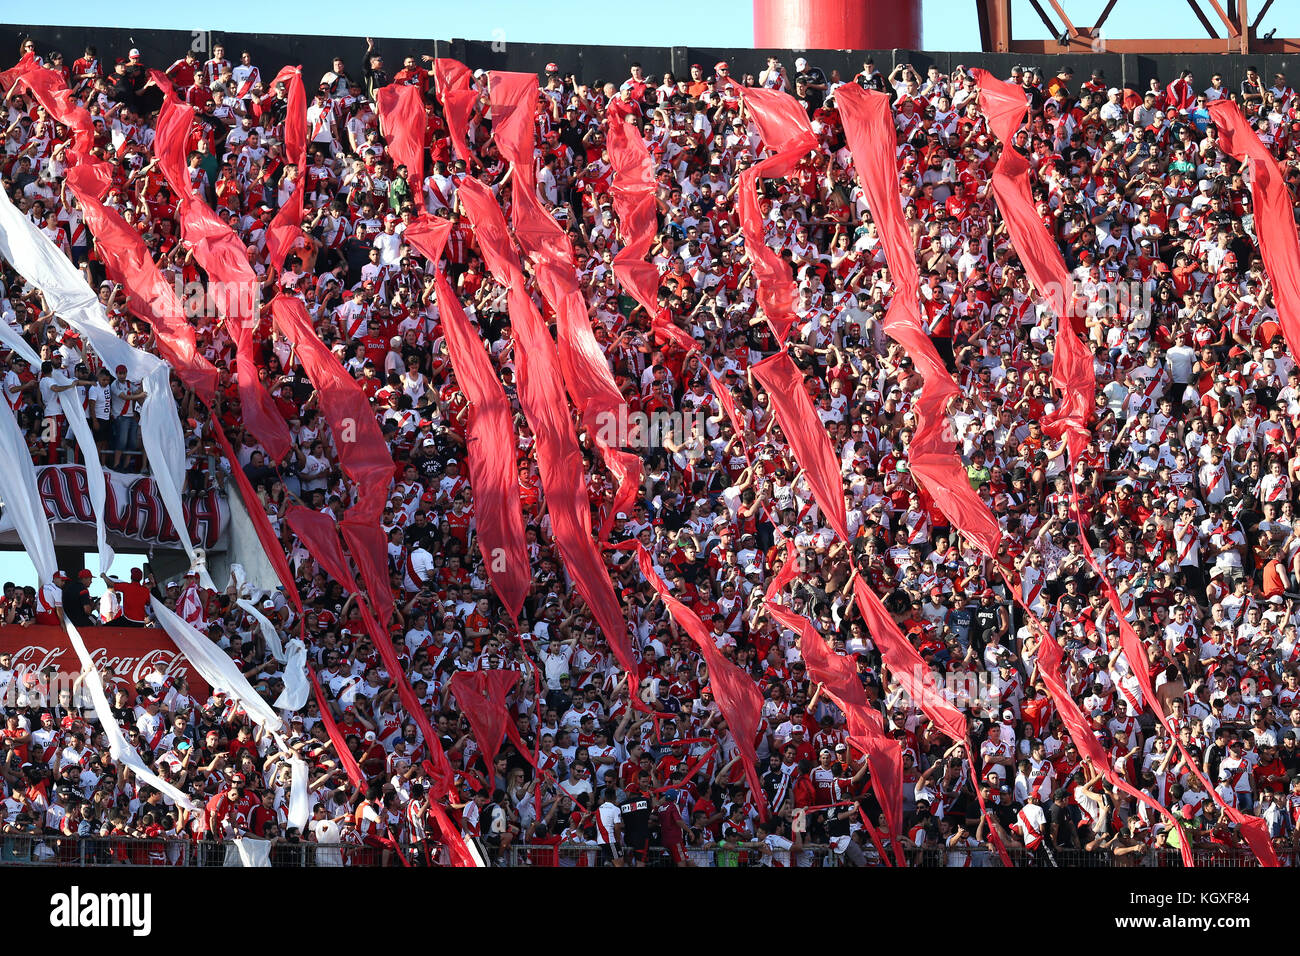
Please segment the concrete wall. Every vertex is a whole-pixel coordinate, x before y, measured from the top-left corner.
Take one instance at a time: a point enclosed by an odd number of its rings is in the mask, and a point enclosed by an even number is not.
[[[269,77],[284,64],[302,64],[309,83],[329,69],[333,57],[341,54],[349,71],[359,75],[365,48],[364,38],[288,35],[197,30],[189,31],[137,30],[111,28],[1,25],[0,30],[0,69],[15,63],[22,37],[32,35],[42,56],[57,48],[70,64],[88,43],[95,45],[101,58],[110,62],[134,46],[141,50],[145,64],[164,68],[192,47],[206,59],[213,42],[224,42],[227,58],[237,63],[239,50],[248,49],[254,61]],[[390,74],[400,68],[403,56],[425,54],[454,57],[472,68],[541,72],[548,61],[588,82],[626,79],[631,62],[640,62],[651,76],[667,71],[685,74],[691,63],[700,62],[708,71],[719,59],[733,63],[733,77],[763,69],[769,52],[780,56],[788,68],[802,51],[697,47],[642,47],[542,44],[454,39],[375,37]],[[1278,55],[1211,54],[1142,56],[1130,54],[1039,55],[893,50],[863,51],[829,50],[802,54],[828,74],[838,68],[845,79],[857,72],[868,54],[886,74],[896,62],[912,62],[922,74],[931,63],[948,73],[957,65],[980,65],[1006,77],[1014,63],[1039,65],[1050,75],[1063,63],[1074,65],[1076,82],[1086,79],[1090,70],[1100,65],[1110,83],[1144,89],[1153,76],[1170,82],[1181,68],[1193,69],[1197,85],[1208,85],[1212,72],[1223,72],[1226,85],[1235,90],[1249,65],[1255,65],[1267,82],[1276,68],[1285,71],[1289,57]]]

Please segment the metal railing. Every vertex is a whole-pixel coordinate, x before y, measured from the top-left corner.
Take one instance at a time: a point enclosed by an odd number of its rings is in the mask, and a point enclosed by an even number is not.
[[[235,842],[119,837],[80,837],[13,833],[0,835],[0,866],[101,867],[220,867],[240,865]],[[642,855],[623,851],[626,861],[645,867],[812,867],[887,866],[870,844],[844,854],[827,845],[811,844],[789,849],[750,843],[710,843],[684,847],[683,863],[675,863],[667,848],[649,847]],[[271,867],[442,866],[450,863],[445,849],[431,842],[385,849],[360,845],[276,841],[267,850]],[[1181,868],[1182,860],[1178,850],[1152,848],[1136,856],[1117,858],[1110,853],[1067,849],[1053,851],[1050,856],[1021,849],[1007,850],[1016,868]],[[596,867],[609,865],[600,847],[594,844],[517,844],[501,849],[479,843],[479,850],[489,865],[509,867]],[[999,868],[1003,865],[997,853],[986,849],[957,850],[928,846],[905,851],[907,866],[926,868],[954,867]],[[1237,847],[1201,847],[1192,852],[1197,868],[1238,868],[1258,866],[1249,849]],[[1300,866],[1300,851],[1278,847],[1277,854],[1283,866]]]
[[[1180,868],[1184,866],[1180,851],[1168,848],[1149,848],[1142,853],[1126,857],[1116,857],[1110,851],[1091,852],[1073,849],[1056,849],[1047,854],[1012,848],[1006,852],[1015,868],[1049,868],[1054,867],[1080,869],[1121,868]],[[940,847],[925,847],[911,850],[907,854],[909,865],[920,867],[1004,867],[996,851],[981,848],[970,851],[948,849]],[[1192,850],[1194,866],[1198,868],[1251,868],[1259,865],[1250,849],[1238,847],[1204,847]],[[1282,866],[1296,866],[1300,861],[1296,851],[1288,849],[1275,849]]]
[[[761,843],[742,843],[726,844],[711,843],[683,848],[684,863],[676,864],[667,848],[650,847],[642,854],[623,849],[625,864],[655,868],[666,868],[680,865],[690,867],[737,867],[778,866],[821,867],[842,865],[842,859],[827,845],[806,845],[793,850],[774,850]],[[589,867],[606,866],[600,846],[593,844],[563,844],[557,845],[516,844],[499,853],[488,851],[488,859],[495,865],[515,867]]]
[[[237,865],[238,851],[234,842],[178,839],[148,839],[125,837],[75,837],[26,834],[0,834],[0,866],[19,865],[99,867],[116,866],[141,867],[220,867]],[[383,865],[383,851],[366,846],[276,841],[268,849],[268,860],[272,867],[323,867]],[[419,860],[422,848],[415,847],[404,850],[409,860]]]

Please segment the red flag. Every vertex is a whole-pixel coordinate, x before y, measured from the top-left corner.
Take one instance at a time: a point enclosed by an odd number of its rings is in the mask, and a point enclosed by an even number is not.
[[[858,740],[867,758],[873,785],[879,798],[894,844],[899,865],[905,865],[896,837],[904,835],[902,804],[903,800],[902,755],[900,744],[885,733],[882,717],[868,702],[854,663],[848,658],[833,652],[805,617],[767,600],[763,606],[782,626],[800,635],[799,650],[811,678],[823,685],[822,690],[846,716],[850,736]]]
[[[1277,161],[1251,128],[1235,103],[1222,99],[1210,103],[1209,112],[1219,134],[1219,147],[1240,162],[1249,164],[1251,175],[1251,191],[1255,233],[1277,308],[1278,319],[1292,355],[1300,354],[1300,253],[1293,213],[1293,200],[1287,180]]]
[[[817,417],[803,384],[803,377],[787,353],[781,351],[760,362],[751,369],[754,375],[768,393],[773,412],[806,477],[827,524],[847,543],[849,539],[840,464],[835,455],[825,428]]]
[[[296,536],[325,572],[351,594],[358,594],[358,588],[339,541],[337,523],[335,519],[323,513],[293,503],[286,511],[285,519]]]
[[[537,78],[535,74],[494,71],[489,71],[489,86],[492,105],[493,135],[502,157],[513,165],[516,197],[521,193],[534,193],[536,186],[536,171],[534,165],[534,146],[537,131],[535,121],[538,96]]]
[[[921,658],[917,650],[902,634],[892,616],[872,589],[856,572],[852,578],[856,603],[874,643],[879,651],[886,666],[913,702],[937,728],[955,742],[965,743],[972,782],[982,813],[987,817],[987,810],[975,766],[976,757],[969,738],[966,718],[934,686],[934,675]],[[997,830],[990,829],[989,836],[1004,866],[1009,867],[1013,865]]]
[[[466,130],[475,105],[479,97],[478,92],[473,90],[451,90],[444,94],[442,99],[444,115],[449,131],[459,131]],[[472,162],[477,164],[478,160],[469,149],[465,135],[458,132],[451,132],[450,137],[451,146],[456,158],[465,162],[468,169]]]
[[[6,100],[21,76],[30,70],[40,68],[36,61],[36,56],[33,52],[29,51],[24,54],[16,65],[9,70],[0,73],[0,93]]]
[[[350,593],[358,596],[364,626],[373,641],[391,681],[396,688],[403,708],[422,734],[429,757],[426,766],[432,779],[431,790],[435,800],[450,790],[454,778],[437,732],[432,726],[424,707],[416,696],[387,630],[379,625],[371,613],[367,594],[360,592],[355,579],[348,568],[338,539],[338,526],[328,516],[297,506],[289,508],[286,520],[324,570]]]
[[[955,452],[950,423],[946,413],[946,403],[925,386],[916,407],[918,429],[909,448],[908,463],[917,485],[925,490],[946,518],[990,559],[996,559],[1002,536],[1001,526],[988,507],[971,486],[965,469]]]
[[[20,83],[28,88],[55,120],[69,128],[73,135],[72,150],[68,157],[76,161],[85,161],[90,158],[90,151],[94,148],[95,130],[89,112],[74,100],[72,92],[66,88],[62,74],[56,71],[33,67],[20,75]]]
[[[967,737],[967,720],[933,685],[933,672],[925,663],[916,649],[901,632],[891,615],[879,598],[861,576],[855,574],[853,581],[856,603],[873,641],[890,671],[912,700],[940,730],[956,742],[966,741]]]
[[[763,698],[753,680],[741,669],[722,654],[712,636],[696,614],[679,600],[655,569],[651,556],[639,542],[628,542],[615,547],[623,551],[635,546],[637,559],[642,575],[655,589],[676,623],[689,635],[699,648],[708,668],[709,683],[739,752],[753,800],[765,820],[769,814],[758,773],[755,746],[760,724]]]
[[[177,199],[183,240],[193,248],[197,260],[210,277],[209,292],[213,297],[238,354],[237,380],[244,423],[275,463],[283,461],[292,446],[287,425],[259,378],[254,330],[259,320],[260,283],[247,260],[247,252],[238,237],[194,194],[186,167],[187,142],[194,109],[169,94],[160,112],[154,138],[154,151],[163,175]],[[154,79],[163,74],[151,70]]]
[[[301,67],[285,66],[277,75],[270,86],[273,91],[282,81],[286,86],[288,95],[284,125],[284,149],[286,162],[296,167],[296,178],[290,198],[276,213],[266,232],[266,243],[272,269],[278,272],[289,254],[297,244],[308,245],[302,228],[306,174],[306,151],[307,135],[306,104],[301,75]]]
[[[1052,438],[1065,435],[1072,459],[1083,451],[1090,437],[1087,425],[1093,410],[1096,384],[1092,356],[1075,333],[1067,313],[1072,304],[1072,280],[1055,240],[1037,214],[1030,192],[1030,169],[1027,160],[1010,145],[1024,117],[1027,104],[1022,87],[1000,81],[985,70],[973,71],[980,88],[979,104],[1003,148],[992,177],[992,188],[1016,253],[1036,291],[1042,296],[1057,319],[1052,371],[1053,382],[1058,392],[1058,406],[1044,422],[1044,429]]]
[[[280,295],[271,302],[271,309],[276,327],[295,346],[295,353],[316,391],[322,412],[331,432],[342,470],[356,487],[358,498],[353,510],[360,519],[378,522],[394,469],[394,463],[369,401],[354,378],[344,369],[338,358],[320,339],[302,301],[294,296]]]
[[[895,129],[887,95],[846,83],[836,93],[847,142],[897,290],[891,299],[883,327],[887,334],[901,344],[925,380],[915,410],[919,424],[908,454],[909,467],[918,486],[927,492],[949,521],[989,557],[996,555],[1001,537],[1000,525],[973,489],[955,452],[947,415],[948,401],[960,392],[920,321],[919,280],[913,244],[898,201]]]
[[[87,227],[95,239],[96,253],[111,277],[122,283],[131,312],[151,324],[163,357],[172,365],[181,381],[207,404],[213,404],[219,371],[197,350],[195,330],[186,320],[183,306],[172,284],[165,279],[149,255],[139,232],[126,223],[118,211],[106,206],[102,200],[110,181],[110,173],[105,163],[75,165],[65,172],[65,183],[77,198]]]
[[[461,62],[451,58],[434,58],[432,71],[435,78],[435,87],[440,96],[447,91],[469,88],[471,81],[471,71]]]
[[[768,586],[766,594],[770,598],[777,598],[785,586],[799,574],[799,567],[801,556],[793,542],[776,531],[777,536],[783,541],[785,550],[785,560]]]
[[[653,318],[658,312],[659,271],[653,264],[645,260],[658,230],[657,206],[653,159],[638,130],[630,122],[614,120],[608,123],[607,146],[613,176],[610,192],[624,245],[614,258],[613,270],[618,281]]]
[[[706,369],[712,390],[718,399],[719,403],[728,419],[735,435],[739,439],[747,457],[749,456],[748,444],[746,440],[744,423],[740,416],[732,394],[724,382],[719,379],[712,369]]]
[[[417,86],[405,84],[391,84],[376,90],[376,103],[382,132],[388,144],[388,150],[395,160],[394,171],[398,165],[406,165],[413,201],[418,209],[423,210],[424,159],[425,133],[427,122],[422,90]]]
[[[616,448],[621,433],[630,413],[615,382],[603,350],[593,334],[585,298],[576,277],[574,249],[568,235],[545,208],[535,191],[518,191],[513,204],[513,225],[517,243],[531,264],[541,292],[557,317],[556,337],[559,361],[567,390],[579,412],[587,432],[600,451],[604,463],[615,480],[616,492],[600,528],[600,540],[607,540],[618,512],[631,507],[641,483],[642,471],[640,458]],[[497,90],[522,98],[537,87],[535,75],[527,74],[523,80],[515,80],[513,74],[493,74],[501,80],[493,88],[491,103],[494,111],[510,109],[511,101],[497,101]]]
[[[195,331],[184,318],[184,309],[173,287],[165,281],[144,245],[139,232],[128,225],[119,212],[104,205],[102,199],[111,187],[112,175],[109,165],[92,157],[94,130],[90,114],[72,98],[58,72],[36,68],[30,54],[21,62],[33,67],[21,80],[52,118],[73,131],[73,147],[66,153],[71,164],[65,173],[65,183],[78,199],[86,225],[96,240],[96,253],[111,276],[122,283],[132,312],[152,324],[163,357],[174,367],[182,381],[210,405],[218,378],[216,369],[197,352]]]
[[[438,270],[435,281],[443,331],[458,384],[470,405],[467,433],[467,453],[470,482],[476,501],[475,515],[478,542],[490,579],[512,619],[517,619],[531,584],[529,561],[525,543],[516,461],[518,441],[508,400],[476,329],[471,325],[443,273]]]
[[[1081,753],[1112,785],[1149,806],[1165,818],[1173,830],[1178,831],[1180,824],[1169,810],[1142,791],[1132,786],[1115,771],[1108,756],[1098,740],[1082,711],[1069,692],[1061,677],[1061,650],[1055,638],[1043,629],[1035,614],[1026,607],[1025,612],[1036,625],[1039,633],[1038,671],[1048,689],[1071,739]],[[1190,840],[1183,836],[1179,844],[1184,867],[1194,867]]]
[[[630,674],[637,673],[638,663],[628,638],[626,624],[603,560],[592,538],[590,507],[581,457],[563,389],[555,343],[531,299],[524,290],[524,279],[518,258],[499,207],[487,186],[469,177],[460,186],[459,196],[493,277],[509,289],[508,306],[514,331],[519,400],[536,438],[536,454],[553,531],[565,567],[596,620],[620,665]]]
[[[432,266],[436,269],[445,249],[448,235],[452,226],[450,219],[423,213],[403,231],[403,238],[429,260]]]
[[[492,788],[493,766],[496,755],[504,739],[511,719],[504,703],[520,677],[518,671],[497,669],[498,670],[459,671],[450,678],[449,687],[457,705],[467,718],[483,756],[490,790]]]
[[[359,517],[348,514],[339,524],[340,531],[347,545],[348,552],[356,564],[370,604],[380,627],[386,629],[391,621],[394,605],[393,593],[388,565],[387,546],[388,540],[383,530],[370,518]]]
[[[783,343],[796,319],[794,312],[796,289],[790,268],[776,251],[767,245],[763,218],[757,195],[758,182],[763,178],[778,178],[790,175],[806,153],[818,147],[817,137],[812,130],[805,110],[792,96],[773,90],[737,87],[748,115],[759,129],[762,145],[773,151],[773,155],[747,168],[740,174],[738,216],[747,254],[754,276],[757,300],[778,341]]]
[[[458,61],[447,58],[439,58],[434,60],[433,71],[436,80],[435,89],[442,107],[452,149],[456,157],[470,166],[472,160],[477,161],[467,146],[465,135],[469,119],[479,95],[477,91],[470,88],[471,74],[468,68]]]
[[[315,669],[309,666],[305,669],[312,683],[321,721],[325,728],[328,736],[334,745],[334,750],[348,777],[353,786],[359,789],[365,789],[366,777],[347,745],[346,741],[334,718],[328,701],[320,684]]]
[[[1178,733],[1170,722],[1159,697],[1155,694],[1147,666],[1148,660],[1145,645],[1128,620],[1118,595],[1081,528],[1079,537],[1086,558],[1099,579],[1099,583],[1117,620],[1120,634],[1120,644],[1129,668],[1139,685],[1143,699],[1163,725],[1170,737],[1183,753],[1184,763],[1193,774],[1197,776],[1217,806],[1238,826],[1256,858],[1264,866],[1275,867],[1280,865],[1273,849],[1267,825],[1261,818],[1248,815],[1234,807],[1228,806],[1183,745]]]

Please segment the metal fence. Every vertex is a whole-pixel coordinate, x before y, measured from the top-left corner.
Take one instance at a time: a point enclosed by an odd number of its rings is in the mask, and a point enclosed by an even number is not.
[[[651,847],[642,854],[624,852],[625,864],[662,869],[677,866],[698,867],[743,867],[770,866],[829,867],[842,865],[844,859],[824,845],[807,845],[794,850],[774,850],[765,844],[749,843],[713,844],[684,848],[682,864],[674,863],[669,851],[661,847]],[[604,861],[600,846],[583,844],[539,845],[513,845],[498,854],[490,854],[489,859],[496,865],[516,867],[593,867],[610,865]]]
[[[100,867],[118,866],[139,867],[219,867],[241,865],[236,845],[232,842],[114,837],[68,837],[19,834],[0,835],[0,866],[13,865]],[[268,861],[272,867],[326,867],[383,865],[383,851],[366,846],[299,842],[293,843],[276,842],[269,847]],[[404,850],[409,862],[423,862],[423,848],[411,847]]]
[[[1020,868],[1120,869],[1125,868],[1183,868],[1183,862],[1179,850],[1149,848],[1143,853],[1119,858],[1108,852],[1091,852],[1071,849],[1053,850],[1050,854],[1012,848],[1007,851],[1013,867]],[[907,853],[909,865],[924,868],[947,867],[981,867],[1002,868],[1004,864],[996,852],[985,849],[959,851],[936,847],[927,847]],[[1194,849],[1192,854],[1195,868],[1242,868],[1257,867],[1258,863],[1249,849],[1231,847]],[[1278,850],[1277,854],[1283,866],[1297,866],[1295,851]]]
[[[133,867],[220,867],[241,865],[236,844],[229,842],[113,837],[70,837],[29,834],[0,834],[0,866]],[[819,867],[888,866],[870,846],[843,854],[826,845],[806,845],[789,849],[758,843],[709,844],[684,847],[684,860],[676,864],[667,849],[652,846],[643,855],[624,854],[633,865],[652,867]],[[442,866],[449,862],[445,849],[430,843],[385,849],[359,845],[275,842],[269,847],[268,861],[271,867]],[[1077,850],[1057,850],[1050,855],[1014,849],[1007,852],[1016,868],[1181,868],[1183,862],[1177,850],[1151,849],[1142,854],[1123,858]],[[586,844],[516,844],[503,849],[479,845],[480,852],[489,865],[509,867],[596,867],[609,865],[599,846]],[[925,868],[955,867],[998,868],[1004,866],[996,853],[986,850],[953,850],[940,847],[923,847],[905,851],[907,866]],[[1197,868],[1233,868],[1258,866],[1248,848],[1199,848],[1192,853]],[[1283,866],[1297,866],[1297,851],[1279,848],[1278,855]]]

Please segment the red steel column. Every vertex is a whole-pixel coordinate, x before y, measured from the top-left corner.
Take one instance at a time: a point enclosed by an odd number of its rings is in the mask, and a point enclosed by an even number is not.
[[[756,48],[781,48],[801,50],[826,49],[920,49],[922,31],[921,0],[753,0],[754,44]]]

